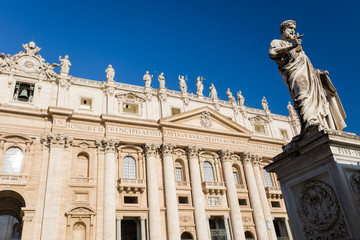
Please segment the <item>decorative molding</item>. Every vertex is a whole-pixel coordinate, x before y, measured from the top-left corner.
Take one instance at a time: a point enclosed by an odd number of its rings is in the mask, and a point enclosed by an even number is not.
[[[55,133],[50,133],[47,135],[45,135],[40,138],[40,142],[42,143],[43,147],[48,147],[46,148],[53,147],[60,147],[67,148],[71,146],[73,142],[73,138],[69,137],[65,134]]]
[[[197,146],[189,146],[186,148],[186,152],[187,154],[189,159],[196,158],[198,158],[200,150],[202,150]]]
[[[144,146],[144,150],[146,157],[155,157],[158,151],[159,147],[159,145],[150,143],[146,143]]]
[[[306,239],[344,239],[350,235],[342,213],[341,212],[341,208],[334,190],[327,184],[320,181],[314,180],[309,182],[301,189],[298,204],[298,212],[303,223]]]
[[[203,127],[208,128],[210,128],[212,125],[212,121],[210,117],[211,115],[209,111],[207,110],[206,110],[202,112],[200,118],[200,123]]]
[[[119,146],[119,142],[112,139],[104,138],[101,142],[104,150],[106,154],[107,153],[111,153],[110,152],[114,153],[116,148]]]
[[[223,150],[218,152],[221,158],[221,160],[222,162],[231,161],[231,156],[233,153],[232,151],[228,150]]]
[[[163,156],[172,155],[174,154],[174,151],[176,146],[174,144],[168,143],[163,143],[161,147],[161,152]]]
[[[241,160],[243,164],[248,163],[252,164],[250,163],[252,163],[253,154],[252,154],[249,152],[244,152],[240,154]]]

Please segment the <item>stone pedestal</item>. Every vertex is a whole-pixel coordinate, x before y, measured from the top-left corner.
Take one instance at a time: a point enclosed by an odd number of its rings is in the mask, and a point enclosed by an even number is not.
[[[284,147],[284,152],[274,158],[274,162],[266,167],[267,172],[268,171],[277,173],[280,182],[290,221],[293,228],[294,239],[360,239],[360,228],[359,228],[360,216],[360,137],[345,132],[330,130],[325,130],[321,131],[313,130],[297,141],[293,141]]]

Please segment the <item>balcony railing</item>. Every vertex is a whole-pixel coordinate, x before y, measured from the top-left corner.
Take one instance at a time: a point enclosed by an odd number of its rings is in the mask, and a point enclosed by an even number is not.
[[[282,195],[281,188],[279,187],[267,187],[265,188],[266,192],[268,198],[279,199],[283,198],[282,197]]]
[[[238,190],[239,190],[242,191],[240,190],[247,191],[247,186],[243,184],[236,184],[237,191]]]
[[[94,180],[93,178],[83,177],[71,177],[71,182],[70,186],[77,187],[77,186],[86,187],[92,187],[96,184],[94,184]]]
[[[138,192],[142,193],[145,189],[146,186],[145,183],[144,179],[132,178],[120,178],[118,181],[118,190],[121,192],[134,192],[134,193]]]
[[[25,185],[27,180],[27,175],[9,175],[1,174],[0,177],[0,184],[8,184],[21,185]]]
[[[225,190],[226,190],[225,183],[223,182],[212,182],[207,181],[203,182],[203,191],[206,193],[208,193],[213,194],[211,193],[220,194],[224,194]]]
[[[226,230],[224,229],[210,229],[211,237],[225,237],[226,240]]]
[[[289,237],[277,237],[277,240],[289,240]]]
[[[184,181],[177,181],[176,184],[176,188],[179,189],[186,189],[190,188],[190,182]]]

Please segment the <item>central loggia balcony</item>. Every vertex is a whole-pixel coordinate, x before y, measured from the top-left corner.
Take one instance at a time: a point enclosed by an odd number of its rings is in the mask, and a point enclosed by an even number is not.
[[[267,187],[265,188],[266,194],[268,198],[277,199],[282,199],[282,194],[281,189],[280,187],[276,187],[272,186],[274,187]]]
[[[73,187],[93,187],[95,186],[95,182],[93,178],[85,177],[71,177],[71,181],[70,186]]]
[[[131,192],[136,193],[138,192],[143,193],[146,187],[145,181],[144,179],[134,178],[120,178],[118,181],[118,188],[119,192],[127,192],[127,193]]]
[[[0,184],[13,185],[26,185],[27,179],[28,178],[27,175],[21,174],[23,175],[11,175],[1,174],[0,177]]]
[[[225,183],[223,182],[212,182],[206,181],[204,182],[203,183],[203,190],[205,194],[214,194],[212,193],[219,194],[224,194],[224,193],[226,190]]]

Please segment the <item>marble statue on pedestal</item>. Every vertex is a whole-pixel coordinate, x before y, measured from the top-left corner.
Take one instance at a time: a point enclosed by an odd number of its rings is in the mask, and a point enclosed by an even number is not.
[[[202,77],[198,76],[197,79],[196,85],[197,91],[197,95],[199,96],[203,96],[203,91],[204,87],[202,82],[204,79]]]
[[[301,129],[302,133],[308,128],[312,126],[320,126],[320,128],[342,130],[346,125],[344,120],[346,116],[336,90],[328,76],[328,72],[317,69],[314,69],[309,59],[306,55],[301,46],[302,40],[298,39],[304,35],[295,34],[296,26],[296,22],[292,20],[288,20],[283,22],[280,26],[281,39],[276,39],[271,42],[269,52],[269,57],[278,64],[278,69],[282,76],[284,81],[288,87],[290,93],[296,110],[299,116],[301,124]]]
[[[150,88],[153,75],[150,75],[148,70],[147,72],[146,70],[146,72],[143,77],[143,79],[145,82],[145,88]]]
[[[112,66],[113,65],[108,65],[108,67],[105,71],[106,73],[106,77],[108,82],[113,81],[114,81],[115,71]]]
[[[212,82],[210,88],[209,86],[210,94],[210,98],[214,99],[218,99],[217,95],[217,91],[214,85],[213,84]]]
[[[244,106],[244,103],[245,99],[242,95],[242,93],[240,90],[237,94],[238,102],[239,106]]]
[[[230,90],[230,88],[228,88],[226,94],[227,92],[228,100],[228,101],[232,103],[235,102],[235,98]]]
[[[268,104],[268,103],[265,97],[263,97],[262,100],[262,106],[265,111],[269,111]]]
[[[180,76],[180,74],[178,78],[179,80],[179,85],[182,93],[188,92],[187,91],[187,84],[186,84],[184,76]]]
[[[66,54],[63,60],[60,55],[59,60],[61,64],[61,68],[60,73],[67,74],[69,73],[70,65],[71,67],[71,62],[69,60],[69,56],[67,55]]]
[[[158,76],[159,86],[160,89],[165,89],[165,79],[164,74],[162,71],[161,74]]]

